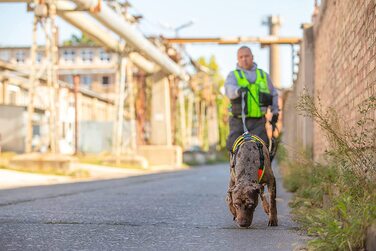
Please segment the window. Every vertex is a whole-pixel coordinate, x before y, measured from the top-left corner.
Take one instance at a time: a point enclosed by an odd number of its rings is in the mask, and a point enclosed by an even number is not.
[[[103,76],[102,79],[102,85],[109,85],[109,77],[107,76]]]
[[[73,84],[73,76],[71,75],[69,75],[65,77],[65,81],[70,84]]]
[[[37,52],[36,61],[37,63],[41,63],[43,57],[43,53],[41,52]]]
[[[4,61],[9,61],[10,57],[10,54],[8,50],[1,50],[0,53],[0,59]]]
[[[92,62],[93,60],[93,51],[89,49],[83,49],[81,52],[82,61],[85,62]]]
[[[24,63],[25,61],[25,51],[16,51],[15,58],[16,56],[16,62],[19,63]]]
[[[109,62],[111,58],[110,55],[111,54],[109,54],[105,51],[102,49],[100,51],[100,60],[103,62]]]
[[[41,130],[40,125],[33,125],[32,127],[33,135],[37,135],[40,136],[41,134]]]
[[[75,60],[75,51],[72,49],[67,49],[63,51],[63,57],[66,62],[74,62]]]
[[[87,75],[83,75],[82,78],[82,82],[85,87],[90,87],[92,82],[92,77]]]

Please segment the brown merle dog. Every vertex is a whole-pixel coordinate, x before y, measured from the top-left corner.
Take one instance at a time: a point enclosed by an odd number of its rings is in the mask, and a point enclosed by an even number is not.
[[[271,167],[268,149],[267,149],[265,145],[257,141],[244,141],[238,148],[235,154],[232,154],[230,161],[231,170],[231,174],[227,196],[226,200],[230,211],[233,215],[236,222],[240,227],[249,227],[252,223],[254,211],[258,204],[258,195],[261,199],[263,208],[269,219],[268,226],[278,226],[276,200],[276,181]],[[264,193],[264,186],[267,185],[270,196],[270,205],[268,202]],[[259,179],[259,167],[264,165],[264,173],[260,181]]]

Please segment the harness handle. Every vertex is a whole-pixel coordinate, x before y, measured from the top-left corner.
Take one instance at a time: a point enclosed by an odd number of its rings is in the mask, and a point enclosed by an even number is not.
[[[243,128],[244,134],[249,134],[248,130],[246,126],[245,119],[245,111],[244,113],[245,105],[245,92],[242,92],[242,98],[241,102],[242,110],[242,116]]]

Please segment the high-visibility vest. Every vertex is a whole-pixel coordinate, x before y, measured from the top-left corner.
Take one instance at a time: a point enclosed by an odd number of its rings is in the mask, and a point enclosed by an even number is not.
[[[272,97],[271,97],[267,79],[266,73],[259,69],[256,69],[256,78],[255,82],[251,83],[246,79],[245,73],[241,70],[235,70],[234,74],[237,80],[238,87],[245,87],[249,90],[246,96],[246,109],[245,113],[246,117],[259,118],[266,114],[261,109],[262,106],[266,106],[271,105],[272,101]],[[232,104],[232,106],[241,104],[241,96],[240,98],[240,103],[238,99],[238,101]],[[238,116],[242,114],[236,114]]]

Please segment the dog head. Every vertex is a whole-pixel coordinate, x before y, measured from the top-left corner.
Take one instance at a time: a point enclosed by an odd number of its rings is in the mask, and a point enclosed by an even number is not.
[[[258,204],[258,198],[260,191],[261,186],[259,184],[253,183],[246,184],[242,183],[238,183],[231,191],[230,197],[231,196],[233,208],[235,212],[235,220],[237,224],[241,227],[249,227],[252,223],[254,211]]]

